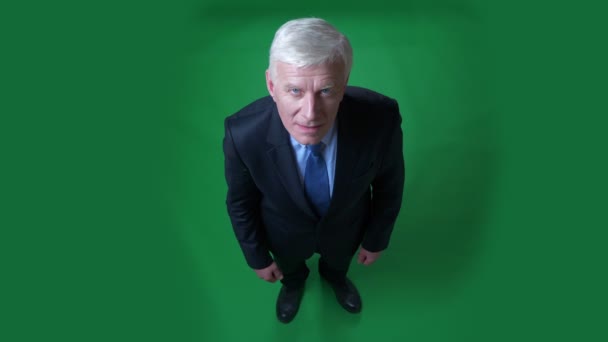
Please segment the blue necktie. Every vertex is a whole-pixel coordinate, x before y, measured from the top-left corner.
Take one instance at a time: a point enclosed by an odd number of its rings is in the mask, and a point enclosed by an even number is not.
[[[321,217],[325,215],[329,207],[330,199],[328,173],[325,161],[322,154],[323,143],[319,143],[315,145],[306,145],[310,152],[307,161],[305,172],[304,182],[306,194],[309,200],[314,207],[317,214]]]

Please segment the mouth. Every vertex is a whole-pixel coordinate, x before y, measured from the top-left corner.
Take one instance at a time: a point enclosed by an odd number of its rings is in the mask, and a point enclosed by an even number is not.
[[[320,129],[323,125],[306,125],[296,124],[297,127],[302,131],[306,133],[313,133],[319,131]]]

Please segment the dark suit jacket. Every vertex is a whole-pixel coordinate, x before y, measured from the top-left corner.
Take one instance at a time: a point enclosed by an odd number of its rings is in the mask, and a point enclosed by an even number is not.
[[[249,266],[258,270],[268,266],[273,262],[271,255],[305,259],[318,252],[326,258],[351,258],[360,244],[369,251],[376,252],[386,248],[401,205],[404,182],[404,163],[402,149],[401,115],[395,100],[363,88],[348,86],[337,115],[338,133],[337,152],[333,194],[327,214],[321,219],[316,216],[305,197],[288,133],[282,124],[275,104],[270,96],[259,99],[225,120],[225,135],[223,143],[225,158],[225,174],[228,186],[227,207],[235,234]]]

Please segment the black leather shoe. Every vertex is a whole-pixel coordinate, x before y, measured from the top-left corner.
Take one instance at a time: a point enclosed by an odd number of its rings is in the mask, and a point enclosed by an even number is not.
[[[330,284],[333,289],[337,299],[338,303],[347,311],[351,313],[359,313],[362,308],[362,302],[358,291],[353,283],[346,277],[345,282],[341,283],[335,283],[328,280],[324,278]]]
[[[278,320],[284,323],[288,323],[292,321],[296,315],[298,311],[304,291],[304,286],[297,287],[295,288],[287,287],[283,285],[280,291],[277,299],[276,308],[276,312]]]

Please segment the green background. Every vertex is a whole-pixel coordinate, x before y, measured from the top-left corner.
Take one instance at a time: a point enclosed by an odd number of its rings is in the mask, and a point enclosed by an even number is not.
[[[255,2],[109,2],[97,4],[65,1],[2,5],[1,129],[0,341],[370,341],[570,340],[595,341],[606,340],[606,144],[604,136],[606,108],[605,26],[601,9],[585,4],[429,0],[423,1],[352,3],[348,1],[295,3]],[[353,264],[350,274],[362,294],[365,310],[359,315],[349,315],[337,305],[329,288],[320,282],[314,260],[303,303],[297,318],[289,325],[279,324],[273,313],[279,285],[261,282],[247,267],[233,235],[226,212],[221,143],[224,118],[266,93],[263,76],[273,32],[285,21],[305,15],[325,18],[350,37],[355,53],[350,83],[374,89],[398,100],[403,115],[406,179],[403,207],[389,248],[371,268]]]

